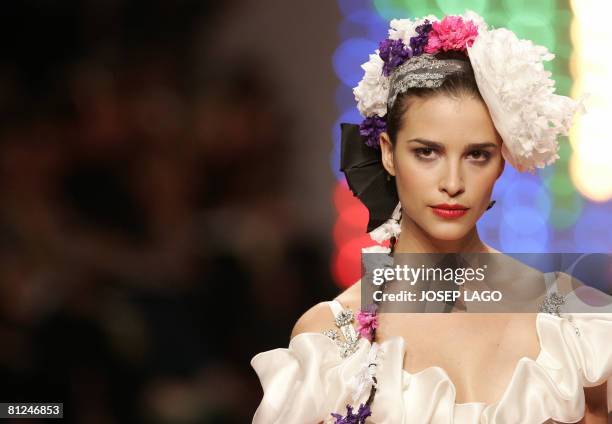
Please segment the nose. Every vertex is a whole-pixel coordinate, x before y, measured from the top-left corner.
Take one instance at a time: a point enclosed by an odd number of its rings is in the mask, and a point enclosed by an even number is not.
[[[459,163],[454,161],[447,161],[442,175],[440,181],[439,187],[440,191],[445,192],[451,197],[455,197],[465,191],[465,189],[461,167]]]

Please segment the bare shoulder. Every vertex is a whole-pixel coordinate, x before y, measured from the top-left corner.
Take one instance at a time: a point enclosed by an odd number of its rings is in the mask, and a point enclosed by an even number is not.
[[[292,339],[296,336],[302,333],[317,332],[321,332],[334,327],[334,316],[328,302],[320,302],[309,309],[298,319],[293,328],[290,338]],[[350,308],[354,310],[359,309],[360,301],[360,280],[348,288],[335,298],[344,308]]]
[[[361,307],[361,280],[358,281],[343,291],[336,299],[345,309],[349,308],[355,311],[359,310]]]
[[[327,302],[320,302],[309,309],[298,319],[293,328],[290,338],[292,339],[299,334],[313,332],[321,332],[330,327],[330,325],[333,321],[333,314]]]

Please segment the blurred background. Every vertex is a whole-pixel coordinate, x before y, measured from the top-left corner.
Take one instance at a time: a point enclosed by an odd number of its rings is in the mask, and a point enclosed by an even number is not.
[[[510,252],[611,252],[612,174],[608,163],[612,149],[605,124],[612,111],[609,75],[612,63],[603,53],[611,34],[602,2],[557,0],[349,0],[305,2],[273,0],[174,0],[66,0],[61,2],[27,0],[5,4],[0,15],[0,193],[0,401],[63,402],[67,423],[249,423],[263,393],[249,361],[257,352],[287,346],[293,323],[309,306],[332,297],[358,279],[360,248],[374,243],[365,232],[367,212],[349,192],[339,169],[339,122],[360,122],[351,90],[363,76],[360,66],[387,35],[388,19],[477,11],[493,26],[504,26],[551,49],[558,57],[550,64],[559,92],[573,97],[591,91],[590,115],[579,120],[571,136],[561,141],[561,161],[536,175],[518,175],[509,165],[493,193],[497,203],[478,224],[483,240],[500,250]]]

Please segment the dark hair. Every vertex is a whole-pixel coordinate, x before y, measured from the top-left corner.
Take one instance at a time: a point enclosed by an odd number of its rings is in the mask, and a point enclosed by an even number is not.
[[[447,76],[440,87],[434,88],[411,88],[398,95],[393,106],[387,113],[386,126],[386,131],[393,145],[395,145],[397,135],[401,128],[402,123],[402,119],[409,106],[409,100],[412,98],[426,98],[441,94],[457,97],[467,94],[479,99],[484,102],[478,89],[473,70],[467,56],[460,52],[456,51],[440,52],[434,56],[438,59],[456,59],[466,61],[469,70],[467,72],[455,73]]]

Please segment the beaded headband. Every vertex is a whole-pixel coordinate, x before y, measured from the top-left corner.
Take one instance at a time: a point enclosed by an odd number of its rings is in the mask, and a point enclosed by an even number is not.
[[[411,88],[435,88],[440,87],[449,75],[457,73],[466,73],[472,71],[469,62],[456,59],[438,59],[429,54],[424,54],[408,61],[393,70],[390,77],[389,88],[389,93],[387,101],[387,110],[391,109],[398,95],[405,92]]]

